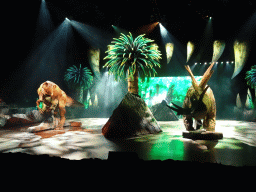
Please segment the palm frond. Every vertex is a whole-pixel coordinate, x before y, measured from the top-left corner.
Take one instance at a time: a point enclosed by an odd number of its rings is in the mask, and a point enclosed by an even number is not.
[[[113,38],[112,44],[109,45],[109,50],[105,52],[109,54],[103,58],[108,60],[103,67],[110,67],[109,72],[115,74],[116,78],[123,76],[126,74],[125,70],[128,70],[130,75],[131,76],[135,74],[136,68],[146,75],[156,74],[156,70],[151,70],[155,67],[161,67],[159,61],[161,58],[161,52],[157,50],[151,48],[154,46],[151,44],[154,40],[149,39],[144,37],[144,34],[138,36],[134,39],[131,33],[129,31],[129,35],[124,35],[122,32],[119,38]],[[158,47],[155,44],[154,47]]]
[[[247,84],[252,88],[256,88],[256,65],[252,66],[251,70],[248,71],[247,70],[245,79],[247,80]]]
[[[82,68],[80,63],[80,67],[78,67],[74,65],[67,69],[67,70],[64,76],[64,79],[69,86],[76,89],[77,88],[83,87],[84,89],[89,88],[92,83],[93,79],[93,77],[91,71],[86,67]]]

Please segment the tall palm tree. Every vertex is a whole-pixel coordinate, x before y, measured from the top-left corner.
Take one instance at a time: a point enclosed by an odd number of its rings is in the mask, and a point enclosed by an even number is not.
[[[66,73],[65,74],[64,79],[71,88],[76,90],[79,91],[79,97],[77,100],[82,103],[83,101],[83,90],[87,89],[91,86],[93,79],[93,77],[91,71],[86,67],[82,68],[80,63],[80,67],[77,67],[74,65],[67,69]]]
[[[159,61],[161,58],[161,54],[156,44],[151,44],[154,40],[149,39],[144,37],[145,34],[139,36],[134,39],[129,31],[130,34],[126,36],[122,32],[120,38],[112,38],[114,39],[109,46],[109,50],[105,52],[109,54],[103,59],[110,59],[103,67],[109,67],[109,73],[115,74],[115,79],[117,80],[121,77],[125,76],[128,70],[128,92],[138,95],[138,73],[142,74],[146,76],[149,76],[157,74],[156,70],[153,68],[156,66],[161,67]]]

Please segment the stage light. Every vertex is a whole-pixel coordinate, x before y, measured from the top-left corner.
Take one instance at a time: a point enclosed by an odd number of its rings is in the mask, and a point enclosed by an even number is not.
[[[165,37],[163,38],[167,37],[168,33],[168,32],[164,26],[160,23],[159,22],[160,30],[162,37]]]
[[[223,62],[220,63],[223,64]]]
[[[37,25],[36,30],[38,34],[36,35],[45,38],[53,29],[54,28],[50,13],[47,7],[47,3],[43,0],[41,2],[39,14],[37,22]]]
[[[197,65],[197,62],[194,64]]]
[[[160,22],[155,22],[153,23],[149,23],[151,24],[144,25],[138,28],[137,33],[140,34],[148,34],[152,32],[159,23]]]
[[[94,47],[101,48],[106,48],[103,42],[104,41],[105,43],[104,37],[103,39],[103,34],[100,30],[95,27],[93,27],[89,25],[73,20],[71,21],[70,22],[71,26],[85,39],[88,43]],[[115,30],[115,25],[114,28]]]
[[[206,65],[207,63],[208,62],[203,63]]]
[[[71,21],[66,17],[65,19],[68,21]]]
[[[218,62],[215,63],[218,64]]]
[[[229,61],[225,62],[228,64],[229,64]]]

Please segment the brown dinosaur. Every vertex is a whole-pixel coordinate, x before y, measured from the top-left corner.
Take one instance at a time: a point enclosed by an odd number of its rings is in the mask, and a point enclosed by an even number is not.
[[[173,110],[179,112],[176,114],[180,115],[183,115],[183,119],[186,130],[190,131],[194,130],[193,123],[193,119],[195,119],[196,124],[195,129],[200,129],[201,125],[208,131],[215,131],[216,119],[216,104],[215,99],[213,93],[211,89],[207,84],[214,71],[212,70],[211,70],[214,64],[214,61],[208,68],[204,74],[199,84],[197,82],[189,66],[187,64],[185,67],[191,77],[192,81],[192,85],[188,90],[185,99],[183,103],[183,108],[178,106],[173,103],[173,104],[176,108],[168,106],[167,104],[167,106]],[[202,122],[202,118],[203,120],[203,125]]]
[[[53,115],[54,119],[54,127],[58,130],[62,130],[65,122],[65,115],[66,111],[65,107],[68,106],[80,107],[84,107],[84,105],[83,104],[78,102],[67,96],[65,92],[59,88],[59,86],[54,83],[50,81],[45,81],[47,82],[42,83],[38,89],[37,92],[39,96],[39,98],[36,102],[37,107],[40,113],[43,114]],[[58,111],[59,109],[60,118],[60,122],[58,123],[59,119],[57,117]],[[41,109],[39,106],[41,101],[42,103],[43,101],[43,106]]]

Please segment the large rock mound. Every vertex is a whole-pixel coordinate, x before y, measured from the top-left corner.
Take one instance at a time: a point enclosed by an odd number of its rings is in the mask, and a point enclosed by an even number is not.
[[[157,133],[162,131],[160,127],[155,118],[146,104],[143,99],[130,93],[127,93],[124,98],[116,109],[114,110],[112,115],[102,129],[102,134],[107,138],[117,139],[120,138],[127,138],[144,134],[150,134]]]

